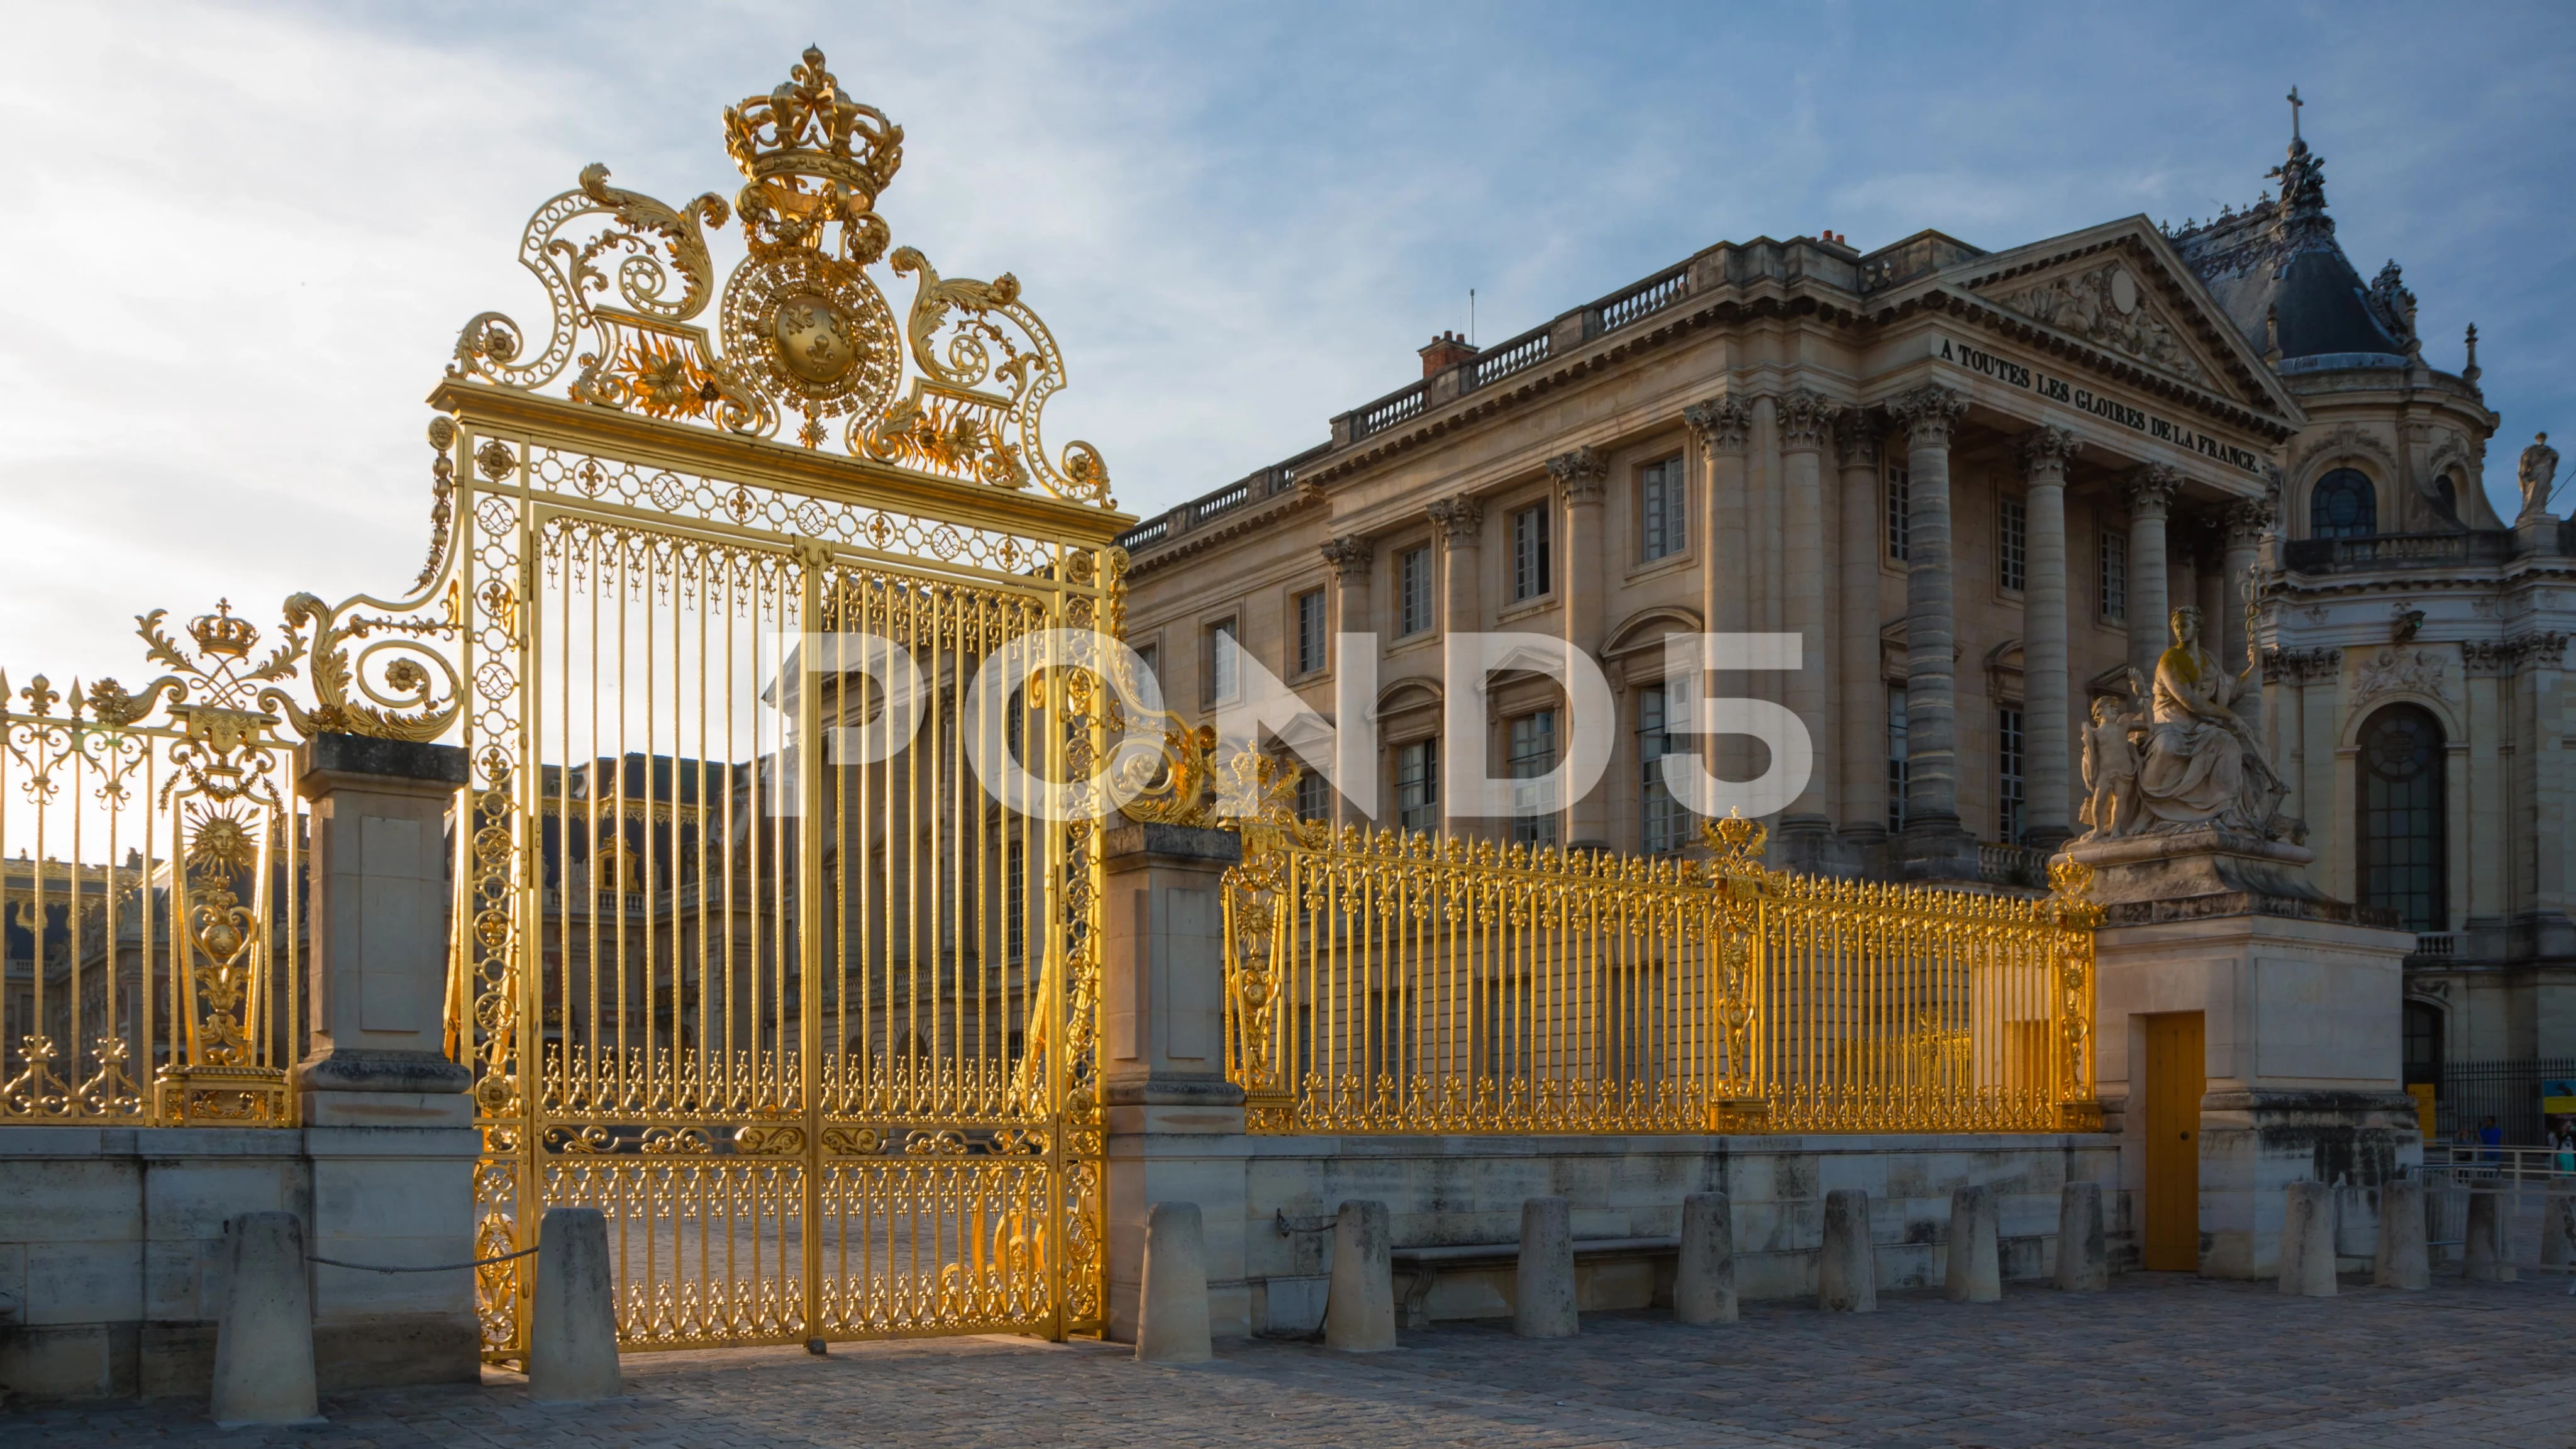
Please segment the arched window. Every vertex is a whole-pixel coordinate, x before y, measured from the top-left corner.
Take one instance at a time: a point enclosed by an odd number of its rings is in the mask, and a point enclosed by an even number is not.
[[[2361,904],[2395,910],[2400,928],[2420,934],[2448,930],[2444,851],[2444,739],[2440,725],[2427,711],[2412,705],[2392,705],[2371,718],[2362,732],[2360,755]]]
[[[2357,470],[2342,467],[2325,474],[2312,489],[2310,536],[2314,538],[2364,537],[2376,533],[2376,490],[2367,476]]]

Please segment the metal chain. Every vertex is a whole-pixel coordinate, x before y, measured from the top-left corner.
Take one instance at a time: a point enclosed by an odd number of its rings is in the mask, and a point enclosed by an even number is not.
[[[536,1246],[511,1253],[457,1264],[418,1266],[395,1266],[352,1263],[308,1254],[308,1262],[357,1270],[381,1273],[405,1273],[466,1270],[492,1265],[535,1254],[539,1251]]]

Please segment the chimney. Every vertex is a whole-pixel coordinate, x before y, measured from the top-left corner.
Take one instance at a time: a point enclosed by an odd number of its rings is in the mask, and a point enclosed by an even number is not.
[[[1423,377],[1428,378],[1470,359],[1478,354],[1479,349],[1471,345],[1453,331],[1444,331],[1425,347],[1419,350],[1422,361]]]

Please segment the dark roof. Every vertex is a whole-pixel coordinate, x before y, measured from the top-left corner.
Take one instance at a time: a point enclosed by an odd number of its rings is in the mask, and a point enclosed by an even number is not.
[[[2321,159],[2294,137],[2286,161],[2269,173],[2283,182],[2280,200],[2267,195],[2254,206],[2171,234],[2176,248],[2258,354],[2277,343],[2282,360],[2342,354],[2402,361],[2414,350],[2414,301],[2393,261],[2366,287],[2336,239],[2334,221],[2326,212]]]

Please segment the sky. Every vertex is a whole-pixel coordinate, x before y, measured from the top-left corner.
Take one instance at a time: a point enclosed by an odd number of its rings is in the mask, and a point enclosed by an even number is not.
[[[1095,442],[1128,511],[1153,513],[1324,440],[1329,417],[1418,377],[1415,350],[1446,327],[1498,341],[1720,241],[1839,231],[1864,251],[1930,226],[1996,250],[2136,213],[2175,223],[2253,201],[2284,148],[2294,83],[2344,245],[2365,277],[2394,257],[2419,299],[2428,361],[2456,371],[2464,325],[2477,323],[2487,402],[2503,415],[2486,482],[2511,517],[2513,456],[2535,429],[2576,426],[2575,6],[2323,4],[1264,4],[53,4],[0,0],[0,190],[12,198],[0,269],[0,666],[12,681],[148,677],[132,617],[158,606],[186,619],[224,598],[268,628],[288,593],[395,595],[416,573],[429,536],[428,393],[466,317],[494,308],[543,327],[540,295],[513,257],[527,214],[597,160],[623,185],[671,202],[736,186],[717,125],[722,106],[773,87],[810,42],[848,89],[905,126],[905,164],[878,211],[948,277],[1014,273],[1066,352],[1070,386],[1048,406],[1047,436]]]

